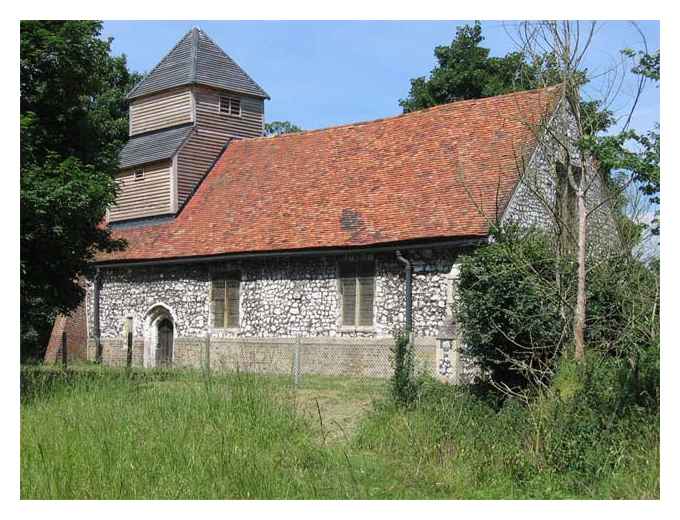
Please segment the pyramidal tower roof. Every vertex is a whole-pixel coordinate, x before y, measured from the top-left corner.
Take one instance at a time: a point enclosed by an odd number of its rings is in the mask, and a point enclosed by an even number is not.
[[[262,98],[269,99],[269,95],[201,29],[193,27],[172,49],[128,94],[126,99],[132,99],[162,91],[171,88],[186,85],[197,84],[209,86]]]

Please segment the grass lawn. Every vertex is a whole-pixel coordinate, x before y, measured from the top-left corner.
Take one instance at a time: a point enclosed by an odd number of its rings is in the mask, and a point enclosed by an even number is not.
[[[574,457],[565,468],[544,456],[537,456],[536,442],[551,442],[534,436],[525,412],[514,410],[499,412],[463,390],[435,387],[427,403],[412,410],[397,409],[386,400],[386,381],[307,376],[296,389],[287,377],[247,375],[204,375],[193,371],[132,371],[91,367],[74,368],[66,375],[52,367],[22,368],[21,439],[21,498],[26,499],[69,499],[366,498],[659,498],[658,425],[639,431],[634,437],[622,436],[601,443],[608,448],[594,459]],[[541,453],[552,453],[542,446]]]

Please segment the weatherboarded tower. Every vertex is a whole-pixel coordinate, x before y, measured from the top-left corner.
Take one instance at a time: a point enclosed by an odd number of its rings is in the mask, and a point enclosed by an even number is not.
[[[173,216],[179,211],[230,140],[262,136],[264,126],[264,101],[269,98],[267,93],[201,29],[193,27],[127,96],[130,103],[129,124],[130,139],[120,154],[120,170],[116,176],[119,191],[116,203],[108,212],[108,222],[129,222]]]

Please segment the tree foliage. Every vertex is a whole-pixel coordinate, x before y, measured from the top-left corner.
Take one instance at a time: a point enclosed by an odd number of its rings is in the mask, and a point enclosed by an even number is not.
[[[466,352],[480,362],[482,370],[500,388],[516,392],[528,388],[536,388],[548,383],[554,376],[567,345],[571,342],[570,330],[575,294],[573,281],[576,275],[573,260],[556,256],[554,239],[542,232],[511,226],[494,230],[494,242],[463,257],[459,282],[459,306],[457,317],[461,325]],[[588,272],[586,339],[590,349],[603,355],[623,360],[634,368],[658,359],[659,335],[659,271],[641,262],[624,250],[604,262],[597,262]],[[555,283],[559,273],[561,284]]]
[[[480,46],[483,40],[481,24],[477,21],[473,26],[467,25],[457,28],[455,38],[450,45],[437,46],[433,51],[438,64],[431,72],[429,78],[419,77],[411,80],[411,89],[407,98],[399,101],[405,113],[458,100],[482,98],[530,88],[531,84],[523,74],[517,74],[523,65],[524,59],[521,53],[514,52],[502,57],[490,57],[490,49]]]
[[[294,124],[289,121],[273,121],[270,123],[265,123],[265,136],[276,136],[289,133],[296,133],[304,131],[302,128]]]
[[[467,354],[479,361],[483,373],[488,374],[493,382],[514,390],[547,381],[563,347],[569,340],[570,317],[565,315],[560,287],[555,282],[556,267],[565,276],[568,271],[568,263],[556,266],[556,255],[547,236],[537,232],[521,230],[518,226],[494,230],[494,243],[463,257],[459,281],[459,299],[458,320],[462,327],[464,344]],[[574,295],[563,295],[568,300]],[[573,269],[569,276],[574,277]]]
[[[655,129],[642,133],[633,129],[625,128],[618,133],[606,135],[586,135],[582,141],[582,147],[597,157],[600,169],[605,172],[613,185],[617,186],[622,196],[621,206],[626,203],[625,188],[631,184],[644,195],[650,204],[658,206],[660,199],[660,128],[657,122]],[[657,86],[660,80],[660,50],[652,53],[642,52],[635,52],[625,48],[621,53],[638,61],[631,71],[642,78],[656,82]],[[658,212],[650,227],[651,232],[655,235],[659,234]]]
[[[484,40],[481,24],[475,21],[474,25],[467,25],[457,28],[455,37],[450,45],[437,46],[434,51],[437,64],[428,77],[419,77],[411,80],[411,86],[408,98],[398,101],[405,113],[459,100],[484,98],[519,91],[554,85],[562,81],[559,62],[554,55],[547,53],[529,59],[524,53],[517,51],[498,57],[490,56],[490,49],[481,45]],[[582,101],[581,109],[586,115],[588,126],[586,131],[593,133],[607,129],[614,123],[613,115],[596,100]],[[585,72],[580,71],[576,79],[582,85],[588,81]]]
[[[124,95],[140,77],[127,71],[125,56],[115,57],[110,56],[110,40],[100,39],[102,23],[94,21],[22,21],[20,26],[21,50],[20,64],[21,198],[21,313],[22,339],[26,340],[40,333],[39,328],[50,322],[56,312],[68,313],[78,305],[84,293],[77,280],[89,272],[89,264],[98,250],[120,249],[124,244],[111,239],[109,230],[99,226],[107,207],[115,201],[115,185],[112,175],[116,170],[118,152],[127,138],[128,122]]]

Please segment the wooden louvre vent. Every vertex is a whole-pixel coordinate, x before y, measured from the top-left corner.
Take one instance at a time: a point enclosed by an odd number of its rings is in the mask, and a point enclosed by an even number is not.
[[[240,283],[241,279],[240,273],[233,272],[224,274],[216,275],[212,281],[213,324],[214,328],[235,328],[239,326]]]
[[[342,298],[342,320],[344,326],[373,326],[374,274],[375,269],[373,261],[364,261],[362,262],[341,262],[339,266],[340,281]]]
[[[219,108],[220,112],[226,114],[241,117],[241,102],[240,98],[238,98],[227,96],[220,96],[220,101]]]

